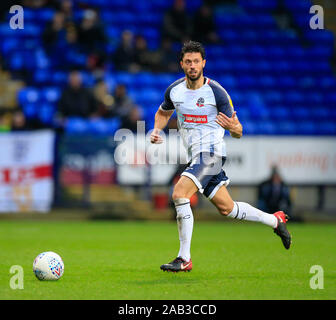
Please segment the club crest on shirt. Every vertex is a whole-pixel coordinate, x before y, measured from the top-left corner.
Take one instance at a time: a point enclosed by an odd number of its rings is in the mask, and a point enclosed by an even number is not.
[[[204,102],[205,102],[204,98],[200,97],[197,101],[196,105],[199,107],[204,107]]]

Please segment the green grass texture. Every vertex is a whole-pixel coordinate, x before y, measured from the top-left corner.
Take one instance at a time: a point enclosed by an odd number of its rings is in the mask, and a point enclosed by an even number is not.
[[[270,227],[252,222],[199,222],[195,219],[191,251],[193,267],[192,272],[174,273],[162,272],[159,267],[175,258],[179,248],[177,226],[175,222],[97,221],[0,221],[0,300],[32,299],[45,300],[97,300],[227,300],[305,300],[336,299],[336,224],[288,223],[288,228],[293,238],[292,248],[285,250],[280,239]],[[66,268],[63,277],[56,281],[39,281],[31,270],[35,256],[44,251],[54,251],[62,257]],[[22,266],[24,272],[23,289],[12,289],[10,285],[11,277],[16,276],[9,271],[12,265]],[[314,264],[322,267],[323,289],[312,289],[310,284],[316,273],[309,272]]]

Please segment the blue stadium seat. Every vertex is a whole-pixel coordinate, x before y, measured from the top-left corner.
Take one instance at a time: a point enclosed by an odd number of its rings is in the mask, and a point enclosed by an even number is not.
[[[336,92],[330,92],[332,93],[328,93],[323,96],[324,98],[325,103],[328,105],[332,106],[336,106]]]
[[[38,111],[38,117],[41,121],[43,123],[47,125],[52,125],[53,123],[55,111],[56,110],[55,105],[48,103],[43,103],[39,106]]]
[[[314,135],[318,134],[318,129],[317,129],[315,121],[300,121],[296,123],[297,131],[298,134],[303,135]]]
[[[303,30],[308,30],[310,27],[310,20],[312,16],[307,13],[310,11],[306,12],[298,12],[293,11],[293,19],[296,24]]]
[[[222,86],[230,91],[231,88],[235,88],[237,85],[237,81],[235,77],[227,75],[228,76],[224,75],[226,76],[222,76],[218,77],[218,81]]]
[[[163,99],[164,95],[164,92],[161,92],[157,90],[148,88],[149,89],[143,90],[135,90],[132,92],[132,96],[135,102],[138,103],[144,107],[148,107],[148,105],[154,105],[158,107],[161,103]]]
[[[310,29],[306,31],[304,35],[305,39],[306,39],[319,46],[325,46],[331,48],[333,47],[334,43],[334,33],[333,35],[332,31],[326,30],[312,30]]]
[[[88,120],[88,132],[93,134],[106,135],[113,135],[120,127],[120,121],[117,117],[113,119],[92,119]]]
[[[39,108],[39,104],[37,103],[26,103],[22,105],[21,108],[24,114],[28,119],[35,118],[38,114]]]
[[[18,93],[18,101],[20,105],[24,105],[27,103],[36,103],[39,101],[40,97],[40,91],[35,88],[28,87],[21,89]]]
[[[52,84],[60,86],[64,86],[68,81],[68,73],[63,71],[55,71],[50,73]]]
[[[321,105],[323,105],[322,104],[324,100],[324,95],[323,95],[318,92],[311,91],[313,92],[308,92],[303,95],[302,96],[302,100],[300,101],[306,101],[311,103],[316,106]]]
[[[42,8],[44,9],[39,10],[36,16],[37,21],[43,21],[44,23],[47,22],[51,21],[55,13],[55,10],[47,8]]]
[[[282,120],[291,118],[290,117],[290,111],[285,107],[287,106],[282,105],[280,106],[272,106],[270,112],[271,117],[274,119]]]
[[[107,72],[106,72],[104,77],[104,81],[106,84],[109,92],[112,93],[114,90],[117,84],[117,83],[116,79],[114,75]]]
[[[263,99],[267,105],[271,106],[272,105],[276,103],[280,103],[283,101],[284,97],[279,91],[275,90],[267,90],[263,95]]]
[[[5,56],[6,56],[16,50],[21,45],[22,41],[20,41],[20,39],[14,37],[10,37],[5,40],[0,42],[1,53]]]
[[[293,104],[294,103],[301,103],[306,100],[306,98],[304,94],[300,92],[291,90],[285,93],[285,100],[288,101]]]
[[[333,89],[336,90],[336,78],[333,76],[322,76],[318,79],[320,80],[316,82],[316,86],[323,89],[327,89],[328,91]]]
[[[274,11],[277,6],[277,0],[254,0],[252,1],[248,0],[239,0],[239,4],[243,7],[250,12],[257,12],[257,13],[265,11],[268,12]]]
[[[244,124],[244,129],[243,127],[244,133],[244,134],[251,135],[258,134],[258,127],[256,122],[254,121],[245,121]]]
[[[334,121],[324,121],[319,123],[319,126],[317,130],[317,134],[324,135],[336,135],[336,122]]]
[[[114,38],[119,40],[121,32],[121,30],[115,26],[113,25],[108,25],[105,30],[106,34],[108,38]]]
[[[300,77],[296,82],[298,86],[302,89],[309,89],[316,88],[317,82],[315,78],[310,76],[306,76],[304,77]]]
[[[164,87],[166,88],[174,82],[180,78],[184,76],[185,75],[179,74],[172,74],[166,73],[162,73],[159,75],[153,75],[154,78],[159,85]],[[163,95],[164,93],[165,92],[160,93]]]
[[[123,84],[127,86],[132,86],[134,85],[136,81],[135,80],[134,75],[131,74],[127,72],[119,72],[117,73],[115,78],[117,82]]]
[[[310,111],[307,107],[293,106],[295,107],[291,108],[290,115],[290,117],[293,117],[293,121],[299,121],[306,120],[311,116]]]
[[[275,80],[276,82],[276,87],[279,89],[283,88],[287,90],[290,89],[294,89],[297,85],[297,84],[293,77],[287,76],[284,76],[280,77]]]
[[[68,134],[79,134],[88,133],[89,129],[89,123],[86,119],[78,117],[71,117],[69,118],[68,119],[65,128],[65,132]]]
[[[35,83],[36,84],[40,84],[47,85],[52,83],[52,72],[54,71],[47,69],[38,69],[34,72],[33,76],[33,80]]]
[[[237,115],[240,120],[241,121],[250,120],[251,118],[251,112],[249,108],[242,104],[235,106],[235,110],[237,113]]]
[[[25,64],[25,59],[23,55],[21,53],[17,52],[10,57],[9,62],[10,69],[14,71],[22,70],[24,68]]]
[[[277,124],[277,133],[280,135],[295,135],[297,132],[297,125],[295,122],[288,120],[281,120],[283,121],[279,121],[275,124]]]
[[[242,89],[246,89],[255,88],[257,85],[255,78],[256,77],[248,76],[242,76],[238,78],[238,87]]]
[[[261,90],[266,88],[266,89],[270,88],[269,89],[275,88],[276,90],[276,81],[274,77],[270,76],[261,76],[256,82],[258,83],[259,87]]]
[[[305,12],[309,13],[310,7],[313,5],[311,1],[309,0],[291,1],[293,0],[285,0],[285,3],[286,7],[294,12]]]
[[[310,0],[291,1],[285,0],[285,5],[293,14],[293,18],[310,46],[303,46],[296,33],[291,30],[278,29],[272,12],[277,7],[278,0],[238,0],[236,5],[215,6],[216,27],[225,44],[206,45],[207,58],[206,75],[216,80],[227,89],[242,121],[244,121],[244,131],[248,134],[300,134],[307,135],[314,134],[335,135],[336,111],[336,78],[332,72],[330,61],[334,50],[335,37],[329,30],[311,30],[308,23],[310,19],[309,9],[312,4]],[[24,71],[27,75],[27,88],[20,90],[16,98],[28,118],[38,117],[45,123],[52,126],[56,105],[62,91],[68,80],[68,66],[76,66],[86,71],[87,56],[78,50],[63,49],[63,55],[57,53],[49,54],[44,50],[41,35],[46,23],[54,16],[55,10],[47,8],[35,9],[25,8],[25,29],[15,31],[15,37],[7,22],[0,23],[0,53],[10,71]],[[128,0],[82,0],[84,7],[74,6],[74,17],[78,24],[83,18],[85,5],[97,7],[109,41],[105,49],[108,58],[103,77],[111,93],[119,82],[125,84],[131,97],[143,107],[143,115],[147,123],[152,127],[154,114],[162,100],[167,87],[185,74],[141,72],[136,74],[124,72],[116,72],[110,58],[119,42],[121,32],[126,28],[146,38],[150,49],[156,49],[159,45],[161,37],[160,30],[164,12],[173,5],[173,0],[140,1]],[[117,125],[104,120],[91,121],[73,118],[69,122],[66,131],[72,133],[91,132],[102,134],[114,131]],[[83,73],[84,86],[92,87],[98,78],[90,70]],[[187,7],[190,14],[200,6],[201,0],[187,1]],[[313,121],[317,116],[323,122],[321,128]],[[180,43],[174,43],[173,48],[179,51],[181,47]]]
[[[319,119],[319,121],[328,120],[329,120],[332,115],[331,114],[328,107],[323,105],[319,105],[317,104],[312,108],[310,108],[310,116],[312,120],[317,119]]]
[[[333,49],[331,47],[319,46],[315,46],[317,47],[313,47],[306,51],[306,56],[308,56],[311,60],[314,59],[321,59],[325,60],[330,59],[333,53]]]
[[[44,101],[51,103],[56,103],[59,99],[61,95],[61,91],[60,88],[56,87],[48,87],[50,88],[45,88],[41,90],[41,96]]]
[[[285,49],[281,46],[275,45],[269,45],[271,46],[267,47],[267,53],[268,57],[273,58],[271,59],[277,58],[281,59],[282,58],[286,58],[287,53]]]
[[[222,46],[217,46],[211,45],[207,47],[207,52],[206,52],[208,59],[209,57],[214,58],[218,58],[222,57],[227,54],[230,49],[232,49],[232,47],[229,48],[228,47],[226,51]]]
[[[272,121],[266,120],[258,122],[257,121],[258,134],[273,135],[275,135],[277,132],[277,123]]]
[[[144,89],[145,90],[149,88],[154,88],[152,87],[160,86],[160,83],[157,81],[158,77],[148,72],[139,72],[134,76],[136,83],[135,87],[139,87]]]

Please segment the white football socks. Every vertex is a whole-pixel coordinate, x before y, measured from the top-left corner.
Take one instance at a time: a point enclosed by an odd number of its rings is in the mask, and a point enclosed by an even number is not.
[[[227,216],[235,219],[251,221],[260,222],[267,225],[271,226],[272,228],[276,228],[278,224],[278,220],[277,219],[273,214],[269,214],[262,211],[244,202],[234,202],[234,207],[232,211]]]
[[[176,216],[178,228],[180,244],[180,249],[177,257],[182,257],[185,261],[189,261],[191,256],[190,252],[191,240],[192,236],[193,226],[194,219],[190,204],[190,200],[186,198],[182,198],[174,200],[177,216]]]

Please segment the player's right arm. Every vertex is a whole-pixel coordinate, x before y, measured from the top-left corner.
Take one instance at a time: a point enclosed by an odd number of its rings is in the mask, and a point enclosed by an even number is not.
[[[164,100],[162,104],[160,106],[155,115],[155,120],[153,132],[152,132],[150,137],[151,143],[162,143],[163,141],[162,137],[160,135],[161,130],[163,130],[167,125],[169,120],[173,113],[175,109],[173,102],[171,100],[170,95],[171,85],[166,91],[164,96]]]
[[[161,130],[163,130],[166,126],[167,125],[170,118],[174,111],[174,110],[163,111],[160,106],[155,115],[155,120],[153,132],[152,132],[150,137],[151,143],[156,143],[158,144],[163,142],[163,140],[161,136],[160,135]]]

